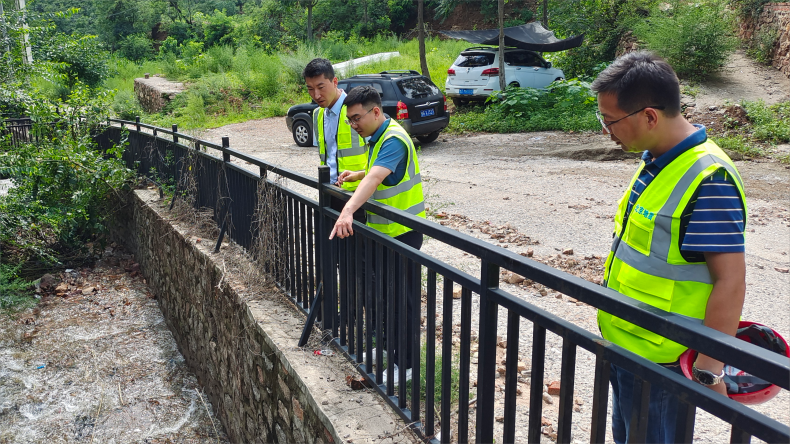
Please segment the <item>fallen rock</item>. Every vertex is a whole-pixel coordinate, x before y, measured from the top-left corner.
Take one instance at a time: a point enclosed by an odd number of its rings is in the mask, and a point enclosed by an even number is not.
[[[517,364],[517,369],[523,376],[524,374],[524,373],[527,369],[527,368],[524,362],[520,361],[518,361]]]
[[[582,406],[584,403],[583,399],[579,397],[574,397],[574,404]]]
[[[346,382],[349,387],[353,390],[362,390],[366,388],[371,388],[370,384],[363,378],[355,378],[349,375],[346,378]]]
[[[577,405],[576,404],[573,408],[573,411],[579,413],[577,412],[581,412],[581,406]]]
[[[83,295],[88,295],[93,293],[95,289],[93,288],[95,287],[87,287],[83,289],[82,292]]]
[[[453,293],[453,299],[461,299],[461,290],[455,290]]]
[[[558,381],[554,381],[549,385],[548,390],[548,394],[551,395],[559,395],[560,393],[560,382]]]
[[[786,268],[775,267],[775,270],[781,273],[790,273],[790,269]]]
[[[565,248],[567,249],[563,249],[562,252],[565,255],[573,255],[574,253],[573,249],[571,248]]]
[[[553,398],[547,393],[543,393],[543,401],[548,404],[553,404],[554,402]]]
[[[496,421],[501,423],[504,422],[504,416],[496,416],[495,419]]]
[[[69,285],[64,282],[61,282],[56,286],[55,291],[57,293],[63,293],[67,292],[69,287],[67,286]]]
[[[514,273],[513,273],[508,276],[507,282],[511,284],[518,284],[526,280],[524,277],[518,274]]]
[[[505,340],[501,340],[503,341],[500,341],[496,344],[501,348],[507,348],[507,341]]]
[[[504,376],[506,372],[506,370],[505,366],[499,366],[497,369],[497,371],[499,374]]]
[[[548,292],[544,289],[540,289],[539,292],[540,295],[545,297],[546,295],[547,297]]]
[[[534,250],[531,248],[529,248],[526,253],[527,257],[533,257],[534,254]]]
[[[44,274],[41,278],[39,284],[39,288],[43,291],[47,292],[51,291],[56,287],[57,283],[57,278],[50,274]]]
[[[545,417],[541,417],[541,425],[544,426],[551,426],[552,424],[551,420]]]

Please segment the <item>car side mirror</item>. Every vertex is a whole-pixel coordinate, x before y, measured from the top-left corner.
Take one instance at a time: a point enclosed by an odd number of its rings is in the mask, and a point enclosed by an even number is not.
[[[552,63],[551,62],[547,62],[546,64],[546,68],[548,69],[552,67]]]

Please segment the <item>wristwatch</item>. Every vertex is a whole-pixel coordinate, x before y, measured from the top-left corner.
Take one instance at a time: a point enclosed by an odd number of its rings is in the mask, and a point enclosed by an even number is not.
[[[723,380],[725,373],[723,369],[720,375],[716,375],[710,371],[697,369],[696,365],[692,365],[692,373],[695,379],[701,384],[705,386],[711,386],[715,385],[719,383]]]

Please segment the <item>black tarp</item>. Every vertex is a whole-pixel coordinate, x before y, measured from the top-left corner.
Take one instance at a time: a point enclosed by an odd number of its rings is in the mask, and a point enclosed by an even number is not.
[[[540,22],[532,22],[519,26],[504,28],[504,42],[505,46],[542,52],[557,52],[581,46],[584,35],[575,36],[564,40],[557,39],[552,31],[545,29]],[[465,40],[471,43],[494,45],[499,45],[499,30],[495,29],[485,30],[445,31],[438,31],[451,38]]]

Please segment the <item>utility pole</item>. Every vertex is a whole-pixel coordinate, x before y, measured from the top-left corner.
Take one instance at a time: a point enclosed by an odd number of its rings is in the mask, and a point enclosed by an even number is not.
[[[16,5],[18,10],[22,15],[22,34],[23,56],[23,62],[29,65],[33,63],[32,49],[29,40],[28,26],[26,22],[26,14],[25,10],[26,6],[26,0],[16,0]]]
[[[506,87],[505,68],[505,64],[504,59],[505,55],[504,44],[504,0],[498,0],[498,11],[499,33],[499,80],[501,93],[504,93]]]

